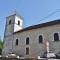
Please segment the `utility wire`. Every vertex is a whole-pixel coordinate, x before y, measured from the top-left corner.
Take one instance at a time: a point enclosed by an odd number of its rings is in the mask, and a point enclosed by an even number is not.
[[[59,11],[60,11],[60,9],[57,10],[49,15],[45,17],[38,21],[39,22],[34,23],[34,25],[47,18],[51,16]]]

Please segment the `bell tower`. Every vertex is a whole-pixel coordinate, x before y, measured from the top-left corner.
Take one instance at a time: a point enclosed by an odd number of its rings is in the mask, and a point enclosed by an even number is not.
[[[13,34],[13,33],[22,29],[23,20],[21,16],[19,16],[17,12],[15,12],[13,13],[7,17],[6,18],[6,23],[4,36],[8,36]]]
[[[4,43],[3,47],[2,54],[7,54],[11,52],[13,48],[13,33],[22,29],[23,21],[22,17],[15,11],[15,12],[10,15],[6,17],[6,22],[4,35]]]

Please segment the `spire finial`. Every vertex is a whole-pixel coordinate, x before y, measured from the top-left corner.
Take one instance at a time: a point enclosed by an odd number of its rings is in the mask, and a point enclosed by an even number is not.
[[[16,15],[16,11],[15,9],[15,13]]]

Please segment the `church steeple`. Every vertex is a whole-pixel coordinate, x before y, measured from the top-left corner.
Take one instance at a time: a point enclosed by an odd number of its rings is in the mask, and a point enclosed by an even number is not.
[[[17,11],[14,11],[14,12],[7,16],[8,17],[14,15],[16,15],[23,20],[23,19]]]
[[[6,17],[6,22],[4,35],[4,47],[2,53],[3,54],[7,54],[13,50],[12,45],[13,47],[13,33],[22,29],[23,20],[19,14],[15,11],[15,12]]]
[[[13,31],[14,30],[13,32],[15,32],[21,29],[22,29],[23,19],[16,11],[14,12],[7,17],[6,16],[7,21],[6,25],[13,25],[13,29],[14,27]],[[12,22],[11,23],[11,24],[8,23]]]

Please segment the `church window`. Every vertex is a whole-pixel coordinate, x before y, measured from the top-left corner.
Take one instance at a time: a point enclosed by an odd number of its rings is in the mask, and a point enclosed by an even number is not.
[[[9,24],[11,24],[11,20],[10,19]]]
[[[58,33],[54,33],[54,41],[59,41],[59,37]]]
[[[18,39],[16,39],[16,45],[18,45]]]
[[[26,45],[29,44],[29,37],[27,37],[26,40]]]
[[[29,47],[27,47],[26,50],[26,55],[29,55]]]
[[[20,21],[18,21],[18,25],[20,25]]]
[[[41,34],[39,37],[39,43],[43,43],[43,39]]]

